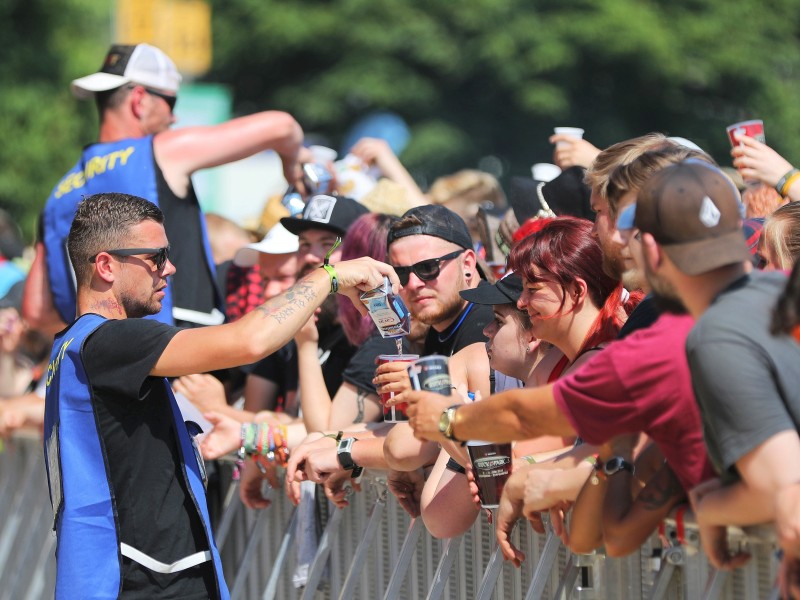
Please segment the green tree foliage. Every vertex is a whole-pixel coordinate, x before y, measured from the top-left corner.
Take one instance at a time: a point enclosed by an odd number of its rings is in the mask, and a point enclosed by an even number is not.
[[[34,237],[36,218],[56,180],[76,161],[76,150],[96,137],[96,118],[90,106],[79,107],[70,94],[68,84],[71,79],[100,64],[106,48],[109,29],[109,9],[91,0],[0,0],[0,7],[0,113],[0,126],[3,142],[0,146],[0,205],[17,219],[29,241]]]
[[[343,134],[363,115],[380,108],[397,112],[409,123],[413,137],[402,157],[424,186],[438,175],[477,165],[481,156],[499,156],[510,174],[527,174],[530,163],[550,160],[548,137],[556,125],[584,126],[587,138],[600,147],[653,130],[691,138],[725,164],[730,164],[724,126],[741,118],[764,118],[768,142],[790,159],[800,163],[800,103],[796,102],[800,85],[799,0],[418,0],[212,0],[214,65],[205,80],[230,84],[237,114],[270,108],[291,111],[308,131],[339,147]],[[67,90],[70,79],[96,70],[112,37],[113,0],[0,0],[0,125],[5,143],[0,146],[0,202],[21,220],[27,235],[48,193],[61,174],[73,164],[78,148],[96,137],[96,119],[91,103],[77,103]]]
[[[656,130],[691,138],[728,165],[725,125],[743,118],[764,117],[768,141],[790,156],[800,156],[800,142],[795,134],[799,62],[798,35],[798,0],[474,0],[455,2],[444,0],[282,0],[214,0],[215,67],[209,78],[233,85],[240,110],[271,106],[292,111],[308,131],[322,133],[335,142],[360,115],[376,108],[399,112],[411,124],[414,138],[402,158],[425,179],[466,166],[474,166],[482,155],[500,156],[514,173],[524,173],[530,163],[549,159],[551,150],[546,140],[555,125],[584,126],[587,137],[601,147],[628,137]]]

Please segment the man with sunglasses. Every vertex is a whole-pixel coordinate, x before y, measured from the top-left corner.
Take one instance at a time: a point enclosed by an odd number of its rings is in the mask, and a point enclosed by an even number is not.
[[[161,210],[147,200],[126,194],[108,193],[92,195],[79,204],[68,238],[68,251],[77,279],[78,318],[56,338],[47,373],[47,392],[44,443],[55,530],[58,538],[56,598],[92,597],[225,599],[229,597],[208,518],[202,461],[192,445],[193,423],[184,423],[167,378],[249,364],[272,352],[289,340],[331,293],[347,294],[360,308],[359,293],[379,286],[387,275],[396,289],[399,284],[390,266],[367,257],[316,268],[290,288],[233,323],[196,329],[179,328],[142,318],[161,310],[175,270]]]
[[[173,112],[178,96],[181,77],[173,62],[160,50],[147,44],[112,45],[99,72],[72,81],[72,93],[81,99],[95,98],[100,118],[98,142],[85,147],[77,164],[56,184],[44,209],[37,252],[26,286],[23,310],[25,318],[37,328],[54,333],[73,320],[76,308],[75,283],[65,248],[66,239],[76,207],[83,197],[100,192],[122,192],[144,197],[159,206],[165,214],[167,232],[172,244],[172,259],[179,269],[164,299],[164,309],[152,318],[187,327],[222,323],[223,299],[215,284],[215,269],[200,207],[190,177],[195,171],[239,160],[264,150],[275,150],[281,158],[285,175],[290,184],[298,184],[300,169],[297,160],[304,133],[290,114],[272,111],[258,113],[213,126],[170,129],[176,120]]]

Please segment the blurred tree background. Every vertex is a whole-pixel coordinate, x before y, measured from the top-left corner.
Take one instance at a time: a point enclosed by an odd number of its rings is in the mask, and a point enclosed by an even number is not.
[[[390,0],[212,0],[213,67],[202,80],[230,85],[237,115],[268,108],[290,111],[311,137],[339,149],[344,135],[360,117],[377,110],[390,110],[406,120],[413,135],[401,158],[424,188],[438,175],[481,166],[509,175],[528,174],[532,162],[550,162],[551,148],[546,140],[556,125],[584,127],[587,139],[600,147],[654,130],[690,138],[726,165],[730,164],[725,125],[747,118],[764,118],[767,141],[790,160],[800,162],[799,114],[800,68],[800,0]],[[96,136],[96,118],[91,103],[77,103],[68,92],[69,80],[96,70],[112,38],[113,4],[110,0],[0,0],[0,124],[5,142],[0,148],[0,203],[18,218],[30,238],[37,213],[59,176],[73,164],[78,148]]]

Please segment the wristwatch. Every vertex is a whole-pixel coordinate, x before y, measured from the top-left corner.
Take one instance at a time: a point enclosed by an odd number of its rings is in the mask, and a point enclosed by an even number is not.
[[[443,411],[440,417],[438,428],[440,432],[448,439],[454,441],[460,441],[455,438],[453,433],[456,411],[461,405],[457,404],[451,406]]]
[[[352,447],[357,438],[351,437],[340,439],[337,449],[337,458],[343,469],[352,471],[351,477],[356,478],[360,476],[363,470],[363,467],[358,466],[353,460],[351,455]]]
[[[604,462],[603,469],[606,476],[610,476],[622,470],[626,470],[632,474],[635,474],[635,466],[620,456],[615,456]]]

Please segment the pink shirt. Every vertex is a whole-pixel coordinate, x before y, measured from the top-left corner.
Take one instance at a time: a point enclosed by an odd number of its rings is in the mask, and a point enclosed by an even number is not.
[[[688,490],[715,474],[706,454],[699,411],[694,397],[685,350],[686,338],[694,323],[691,316],[664,314],[651,327],[636,331],[624,339],[613,342],[578,370],[554,383],[554,395],[558,406],[584,441],[594,445],[600,445],[616,435],[643,431],[654,440],[684,488]]]

